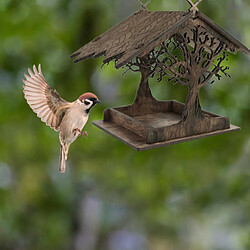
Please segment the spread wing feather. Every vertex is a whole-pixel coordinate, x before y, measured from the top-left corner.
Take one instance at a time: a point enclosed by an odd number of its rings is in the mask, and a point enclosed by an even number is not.
[[[38,70],[36,68],[34,64],[33,69],[34,73],[31,69],[28,69],[29,75],[24,74],[25,78],[23,81],[24,95],[27,102],[31,108],[37,115],[45,123],[56,131],[58,131],[62,119],[67,109],[70,105],[70,103],[62,99],[56,91],[51,88],[45,79],[42,73],[41,69],[41,65],[39,63]]]

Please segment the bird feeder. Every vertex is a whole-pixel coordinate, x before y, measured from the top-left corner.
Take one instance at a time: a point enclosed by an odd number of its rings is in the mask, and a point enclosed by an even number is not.
[[[94,125],[135,149],[139,151],[205,137],[235,131],[241,128],[230,124],[229,117],[224,117],[202,110],[199,99],[199,89],[205,85],[214,82],[213,78],[221,79],[222,75],[228,77],[228,67],[221,65],[227,58],[228,52],[234,53],[241,51],[249,55],[249,49],[231,35],[225,31],[205,15],[199,11],[197,6],[202,0],[197,0],[194,4],[191,0],[187,0],[192,7],[187,11],[148,11],[145,5],[137,12],[82,47],[71,55],[75,63],[91,57],[96,58],[104,55],[104,64],[114,60],[116,68],[125,67],[129,70],[140,72],[141,78],[135,99],[133,104],[123,107],[109,108],[105,110],[103,120],[93,122]],[[189,90],[185,105],[175,100],[159,101],[152,96],[148,81],[150,77],[156,76],[159,82],[164,78],[169,82],[188,86]]]

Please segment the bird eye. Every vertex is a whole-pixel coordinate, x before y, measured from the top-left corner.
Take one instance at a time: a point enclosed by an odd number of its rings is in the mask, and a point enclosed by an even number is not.
[[[85,105],[89,105],[91,103],[85,100],[84,103]]]

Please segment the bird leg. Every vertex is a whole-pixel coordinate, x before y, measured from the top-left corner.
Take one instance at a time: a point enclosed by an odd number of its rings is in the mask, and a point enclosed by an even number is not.
[[[87,131],[82,131],[78,128],[76,128],[72,131],[74,134],[75,136],[77,131],[79,133],[78,136],[81,135],[82,138],[84,134],[88,139],[88,135]]]

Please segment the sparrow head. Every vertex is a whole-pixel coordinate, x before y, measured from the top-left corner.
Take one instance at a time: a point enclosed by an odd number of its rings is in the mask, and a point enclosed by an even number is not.
[[[78,98],[78,99],[83,106],[84,104],[84,107],[87,113],[89,113],[90,109],[96,104],[101,102],[99,101],[98,97],[95,94],[88,92],[89,93],[85,93]]]

